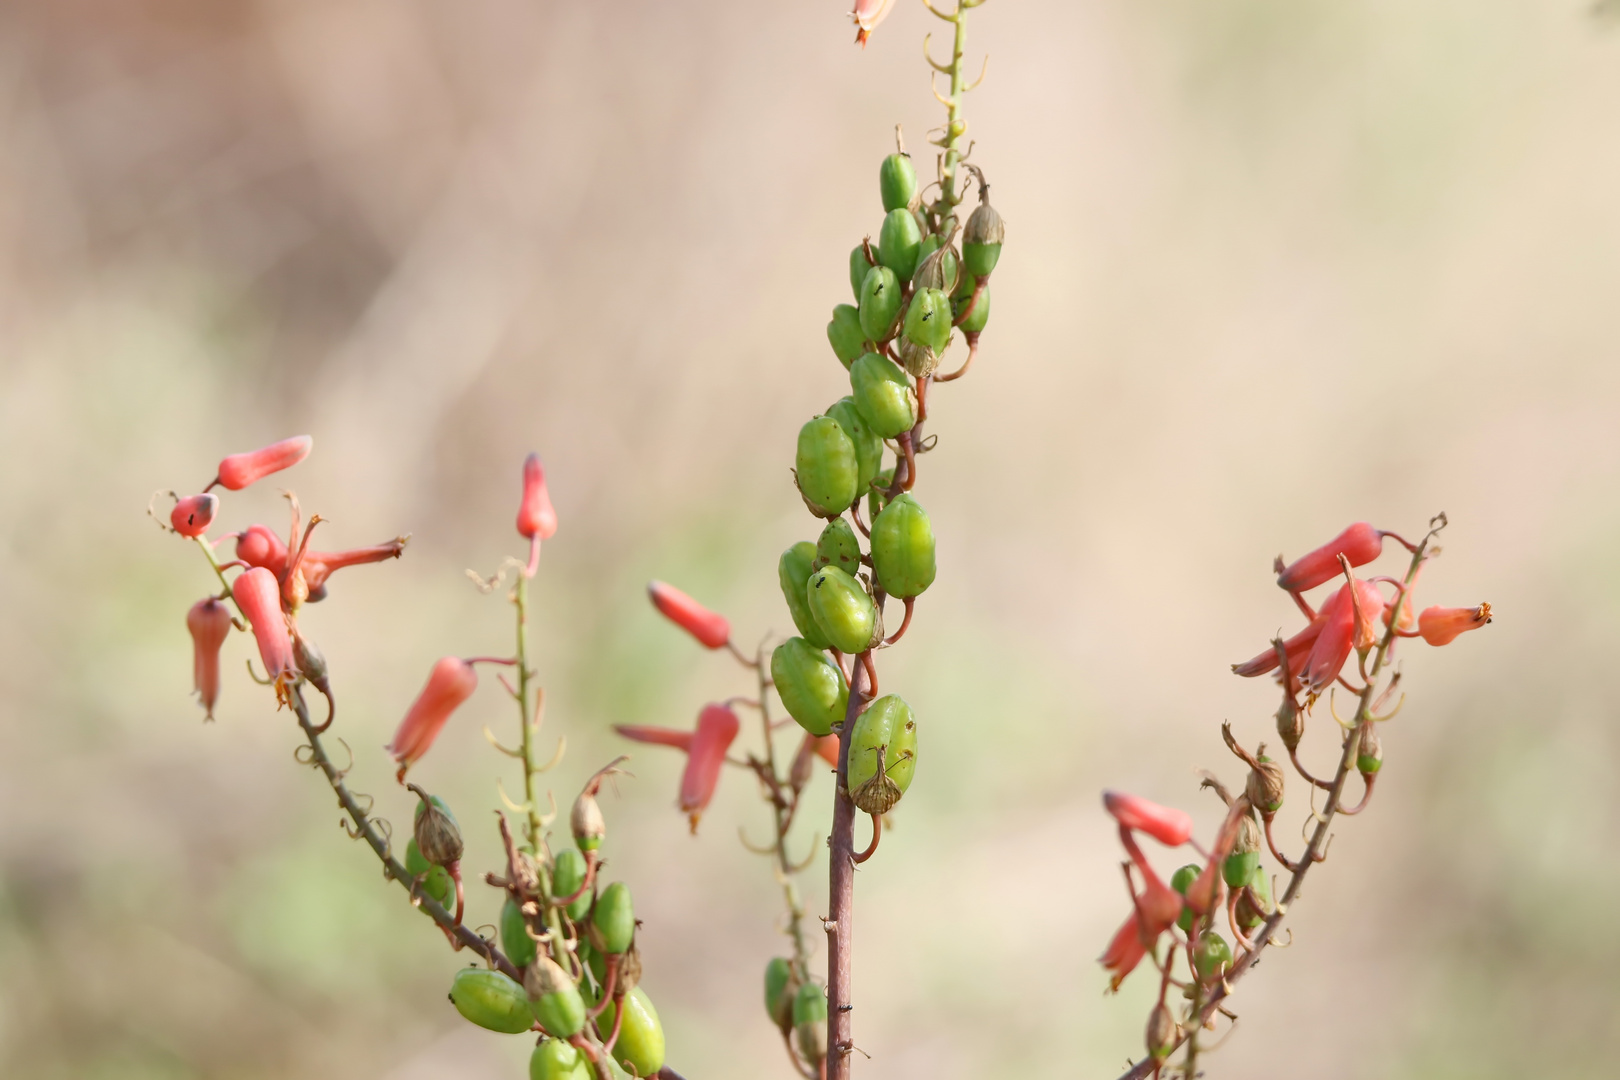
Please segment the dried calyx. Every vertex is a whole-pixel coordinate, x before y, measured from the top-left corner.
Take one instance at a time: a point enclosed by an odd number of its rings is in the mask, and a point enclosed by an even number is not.
[[[418,785],[410,784],[409,789],[419,796],[420,801],[415,812],[414,837],[423,857],[434,865],[447,867],[460,862],[464,849],[464,843],[458,824],[443,800],[436,796],[431,796]]]

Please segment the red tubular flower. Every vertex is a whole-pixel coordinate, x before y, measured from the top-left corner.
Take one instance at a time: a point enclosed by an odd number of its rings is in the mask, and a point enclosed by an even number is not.
[[[681,810],[688,814],[691,830],[695,834],[701,816],[714,795],[729,746],[739,732],[739,719],[731,709],[721,705],[709,704],[701,712],[681,781],[679,803]]]
[[[856,43],[864,48],[873,30],[886,16],[892,4],[892,0],[856,0],[850,16],[858,28]]]
[[[1336,593],[1322,608],[1315,619],[1296,635],[1283,641],[1290,675],[1297,673],[1310,653],[1325,622],[1325,618],[1338,598]],[[1279,662],[1275,648],[1269,648],[1246,662],[1232,666],[1234,672],[1244,677],[1255,677],[1276,669]]]
[[[1157,804],[1137,796],[1105,790],[1103,797],[1104,807],[1122,826],[1147,833],[1170,847],[1179,846],[1187,841],[1192,831],[1192,819],[1184,812]]]
[[[523,491],[516,522],[518,531],[524,538],[545,540],[554,535],[557,529],[557,517],[549,496],[543,466],[537,453],[530,453],[523,463]]]
[[[255,567],[241,573],[232,584],[232,593],[237,605],[250,622],[268,678],[278,681],[295,670],[291,640],[280,604],[280,590],[274,575],[265,568]]]
[[[382,544],[337,552],[308,551],[305,555],[301,566],[308,592],[307,601],[316,602],[326,597],[326,581],[334,571],[351,566],[378,562],[401,557],[409,538],[402,536]]]
[[[387,748],[399,765],[398,776],[402,782],[407,769],[428,751],[452,713],[469,698],[477,687],[477,675],[473,665],[457,657],[444,657],[435,664],[424,687],[408,711]]]
[[[261,524],[253,524],[237,535],[235,550],[236,557],[250,566],[265,568],[278,578],[283,574],[286,568],[288,554],[286,546],[270,528]]]
[[[229,455],[220,461],[215,482],[229,490],[241,490],[267,475],[289,468],[306,458],[312,449],[312,437],[306,435],[286,439],[254,451]]]
[[[1488,602],[1474,608],[1447,608],[1436,606],[1425,609],[1418,618],[1419,633],[1429,645],[1440,646],[1448,644],[1462,633],[1482,627],[1492,621],[1491,607]]]
[[[1368,647],[1376,641],[1378,624],[1382,620],[1385,604],[1383,597],[1372,583],[1354,580],[1356,600],[1352,600],[1352,585],[1347,583],[1323,607],[1319,615],[1322,625],[1307,659],[1305,668],[1306,682],[1313,693],[1319,692],[1335,680],[1353,650]]]
[[[1136,906],[1114,937],[1099,961],[1111,974],[1110,989],[1116,990],[1162,934],[1172,926],[1180,916],[1183,904],[1182,897],[1162,882],[1148,865],[1140,861],[1136,864],[1144,877],[1145,887],[1143,893],[1137,897]]]
[[[1419,564],[1410,581],[1402,592],[1399,605],[1387,605],[1384,615],[1384,623],[1386,627],[1390,625],[1392,619],[1397,619],[1395,627],[1399,632],[1406,633],[1412,631],[1416,625],[1416,619],[1413,608],[1413,597],[1422,568],[1428,563],[1424,562]]]
[[[1282,588],[1294,592],[1303,592],[1329,581],[1343,571],[1337,558],[1342,552],[1353,566],[1360,566],[1377,558],[1381,552],[1385,533],[1363,521],[1350,526],[1328,543],[1306,554],[1287,566],[1279,575],[1278,583]]]
[[[212,710],[218,699],[220,683],[220,651],[232,624],[228,608],[216,598],[209,597],[195,603],[187,614],[187,627],[194,641],[194,688],[206,710],[206,719],[213,720]]]
[[[684,752],[690,751],[694,737],[694,732],[669,728],[645,725],[614,725],[613,730],[620,735],[633,741],[676,748]]]
[[[709,649],[723,648],[730,639],[730,624],[724,616],[709,610],[680,590],[663,582],[653,581],[648,584],[649,598],[664,616],[684,629]]]
[[[219,503],[217,496],[207,493],[180,498],[171,512],[171,525],[177,533],[188,538],[195,538],[205,533],[216,515]]]

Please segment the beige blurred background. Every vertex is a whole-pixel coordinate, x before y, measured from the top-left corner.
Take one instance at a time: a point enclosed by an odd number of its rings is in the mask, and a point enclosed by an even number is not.
[[[216,725],[191,702],[185,608],[210,586],[201,560],[142,516],[151,489],[200,487],[221,454],[309,431],[317,452],[283,480],[326,517],[324,547],[414,534],[404,561],[342,575],[303,619],[334,667],[356,785],[398,821],[408,813],[379,750],[436,656],[505,649],[509,609],[462,577],[511,553],[519,460],[543,452],[563,526],[545,553],[536,621],[551,738],[567,735],[559,798],[616,750],[610,722],[688,723],[704,701],[747,689],[740,673],[657,620],[640,589],[662,576],[729,612],[745,642],[788,626],[773,574],[780,549],[814,533],[787,476],[797,425],[845,391],[821,328],[846,291],[846,251],[881,219],[874,174],[898,121],[916,146],[938,118],[917,44],[938,23],[904,2],[861,53],[836,0],[784,3],[12,0],[0,6],[0,1059],[7,1078],[519,1077],[528,1042],[471,1029],[444,1000],[457,957],[339,829],[330,791],[292,759],[296,730],[240,672],[249,644],[234,638]],[[939,529],[941,574],[883,675],[924,721],[919,780],[857,888],[860,1075],[1110,1077],[1138,1050],[1149,979],[1107,999],[1094,958],[1128,909],[1098,789],[1117,785],[1216,818],[1194,768],[1240,777],[1217,735],[1225,717],[1249,743],[1268,734],[1273,688],[1227,671],[1296,618],[1267,569],[1361,517],[1411,533],[1442,508],[1452,520],[1425,602],[1495,604],[1497,624],[1446,649],[1405,652],[1411,700],[1385,734],[1386,772],[1369,814],[1346,823],[1295,911],[1293,948],[1269,954],[1240,994],[1241,1030],[1207,1065],[1211,1077],[1609,1077],[1620,1025],[1620,810],[1615,692],[1620,535],[1620,37],[1573,0],[1085,0],[994,0],[972,18],[971,53],[993,56],[968,117],[1010,232],[983,354],[970,378],[937,391],[919,494]],[[694,1080],[789,1075],[757,1000],[778,906],[765,864],[738,845],[737,826],[764,835],[750,784],[732,774],[695,841],[671,807],[677,758],[649,748],[608,808],[612,872],[632,884],[673,1064]],[[478,867],[494,866],[495,756],[478,732],[516,723],[489,679],[418,772],[458,808]],[[270,482],[225,501],[223,529],[285,518]],[[1305,751],[1323,769],[1334,749],[1324,713]],[[824,856],[809,879],[811,912],[824,911]],[[494,892],[474,887],[472,919],[494,916]],[[1298,783],[1281,832],[1297,850]]]

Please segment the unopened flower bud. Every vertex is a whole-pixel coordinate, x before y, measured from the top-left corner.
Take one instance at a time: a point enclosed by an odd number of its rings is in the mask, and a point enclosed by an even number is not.
[[[1304,716],[1294,695],[1285,688],[1284,699],[1275,716],[1277,731],[1286,748],[1292,753],[1296,749],[1303,737],[1304,731]]]
[[[218,497],[210,493],[204,493],[179,499],[171,512],[170,524],[176,532],[188,538],[195,538],[205,533],[216,515],[219,504]]]
[[[1290,591],[1301,592],[1314,588],[1340,575],[1343,571],[1337,557],[1343,553],[1352,567],[1361,566],[1376,559],[1382,551],[1384,533],[1366,522],[1357,522],[1327,543],[1297,559],[1281,572],[1278,579],[1279,586]]]
[[[1106,790],[1103,795],[1104,808],[1122,825],[1133,830],[1147,833],[1168,846],[1175,847],[1185,843],[1192,834],[1192,818],[1185,812],[1158,804],[1137,796]]]
[[[187,615],[187,626],[194,642],[194,688],[206,710],[206,719],[213,720],[212,710],[218,699],[220,684],[220,651],[232,625],[228,608],[216,598],[208,597],[194,604]]]
[[[280,588],[275,576],[265,568],[255,567],[240,574],[232,584],[232,594],[238,606],[251,624],[267,677],[274,680],[296,670],[287,625],[280,604]]]
[[[228,490],[241,490],[267,475],[289,468],[306,458],[312,449],[312,438],[308,435],[289,438],[254,451],[230,455],[221,460],[218,467],[216,482]]]
[[[1282,767],[1261,752],[1257,757],[1257,763],[1248,774],[1245,791],[1251,804],[1267,817],[1273,814],[1281,807],[1284,796],[1285,779]],[[1265,749],[1262,743],[1260,750]]]
[[[570,824],[576,844],[581,851],[591,851],[599,848],[605,836],[605,819],[595,797],[587,792],[582,792],[573,805],[570,817]]]
[[[323,653],[313,642],[301,633],[295,632],[293,641],[295,658],[300,671],[308,681],[324,694],[330,696],[329,673],[328,665]]]
[[[528,539],[549,539],[557,531],[557,517],[549,496],[542,463],[537,453],[530,453],[524,461],[522,495],[516,523],[518,533]]]
[[[457,657],[443,657],[436,663],[425,685],[403,719],[388,748],[400,766],[399,776],[428,751],[452,713],[471,696],[477,685],[477,675],[473,665]]]
[[[286,568],[288,554],[286,546],[274,532],[262,524],[253,524],[236,536],[235,557],[251,566],[265,568],[278,578]]]
[[[1157,1059],[1162,1059],[1168,1056],[1174,1045],[1178,1029],[1171,1012],[1165,1004],[1159,1002],[1150,1014],[1145,1033],[1146,1046],[1151,1056]]]
[[[1418,621],[1420,634],[1429,645],[1442,646],[1449,643],[1462,633],[1482,627],[1492,621],[1491,604],[1484,603],[1475,608],[1447,608],[1435,606],[1425,609],[1420,615]]]
[[[716,649],[724,647],[730,638],[730,624],[725,617],[708,609],[680,590],[663,582],[653,581],[648,584],[648,594],[653,603],[664,616],[686,631],[707,648]]]
[[[1356,764],[1357,769],[1365,778],[1369,778],[1380,770],[1382,761],[1381,741],[1374,724],[1368,722],[1361,727]]]
[[[422,855],[430,864],[448,867],[460,861],[464,850],[463,838],[457,822],[445,802],[439,796],[431,796],[413,783],[409,788],[418,795],[420,800],[415,811],[414,838]]]

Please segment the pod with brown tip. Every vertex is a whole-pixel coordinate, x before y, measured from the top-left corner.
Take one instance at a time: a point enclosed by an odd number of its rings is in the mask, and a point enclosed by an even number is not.
[[[912,781],[916,762],[916,721],[908,704],[897,695],[886,695],[873,702],[856,720],[849,745],[847,775],[848,792],[857,807],[870,814],[879,815],[886,813],[898,802]]]

